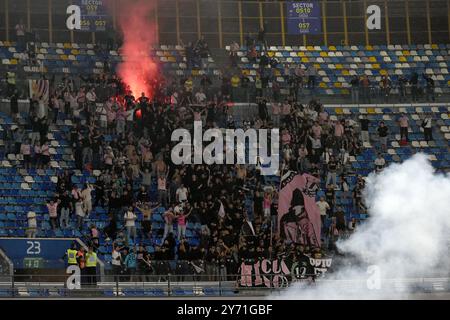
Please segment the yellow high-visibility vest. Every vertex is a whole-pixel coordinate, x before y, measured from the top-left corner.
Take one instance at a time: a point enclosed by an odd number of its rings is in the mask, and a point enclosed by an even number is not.
[[[186,90],[187,91],[191,92],[193,89],[193,81],[191,80],[186,80],[184,85]]]
[[[97,263],[97,254],[95,252],[89,253],[90,252],[86,253],[86,267],[96,267]]]
[[[236,76],[233,76],[231,79],[231,83],[232,87],[236,87],[235,88],[239,86],[240,82],[240,78]]]
[[[9,72],[7,72],[7,83],[13,85],[17,84],[16,83],[16,77],[15,73]]]
[[[77,257],[77,250],[69,249],[67,251],[68,263],[71,264],[77,264],[77,260],[76,255]]]

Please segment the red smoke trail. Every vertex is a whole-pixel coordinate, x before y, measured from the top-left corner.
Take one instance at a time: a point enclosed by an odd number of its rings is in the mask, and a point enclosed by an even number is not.
[[[140,96],[143,91],[148,98],[152,99],[154,95],[153,89],[150,82],[158,77],[158,66],[149,55],[151,48],[157,41],[155,32],[156,28],[154,23],[150,17],[155,5],[153,1],[145,0],[141,0],[133,1],[127,0],[118,2],[117,10],[119,18],[118,19],[119,26],[123,34],[123,44],[120,51],[123,61],[117,66],[117,73],[130,88],[136,98]]]

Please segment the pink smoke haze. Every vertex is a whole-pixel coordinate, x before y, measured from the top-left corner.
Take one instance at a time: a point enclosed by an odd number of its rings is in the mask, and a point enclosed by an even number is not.
[[[118,20],[119,26],[123,34],[123,44],[120,50],[123,62],[118,65],[117,73],[129,87],[135,97],[140,96],[142,92],[151,99],[154,95],[153,88],[151,84],[158,76],[158,66],[153,59],[149,56],[152,45],[157,44],[156,33],[156,27],[152,17],[155,4],[153,1],[144,0],[132,1],[120,1],[117,7],[119,19]]]

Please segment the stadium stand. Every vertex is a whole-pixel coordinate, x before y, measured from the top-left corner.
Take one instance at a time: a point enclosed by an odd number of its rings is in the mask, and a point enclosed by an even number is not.
[[[447,93],[450,79],[448,72],[449,51],[450,46],[445,44],[434,44],[430,45],[412,45],[336,46],[310,46],[288,47],[272,46],[268,48],[267,56],[278,61],[277,66],[273,72],[277,82],[286,84],[285,64],[302,65],[314,64],[318,72],[318,94],[333,95],[350,94],[349,88],[352,76],[359,76],[366,75],[373,78],[376,83],[381,82],[382,76],[388,75],[395,83],[400,75],[409,76],[414,72],[427,74],[433,77],[435,81],[437,94]],[[237,53],[242,74],[248,76],[253,82],[259,72],[260,65],[249,61],[247,54],[247,48],[243,47]]]
[[[0,41],[0,73],[7,76],[1,81],[0,120],[0,238],[78,239],[92,247],[104,265],[107,276],[94,283],[82,283],[85,296],[114,297],[146,297],[235,296],[252,287],[276,289],[283,280],[253,277],[248,285],[244,284],[244,267],[263,261],[308,260],[308,269],[302,276],[290,274],[288,280],[315,281],[322,273],[310,269],[311,259],[334,259],[330,272],[341,256],[335,242],[351,235],[369,216],[362,197],[364,178],[392,163],[400,163],[419,152],[426,153],[437,171],[450,171],[450,73],[450,44],[281,46],[269,45],[263,50],[260,30],[252,45],[246,47],[241,25],[240,43],[224,46],[221,31],[220,48],[212,54],[203,37],[194,45],[155,45],[146,52],[157,65],[159,78],[145,80],[154,81],[150,98],[131,91],[125,80],[119,78],[118,66],[127,59],[115,44],[32,41]],[[238,129],[280,129],[280,167],[276,174],[263,176],[260,169],[265,165],[174,165],[169,152],[175,144],[171,139],[172,131],[181,128],[193,129],[194,121],[201,121],[205,128]],[[324,201],[318,245],[307,239],[299,221],[295,221],[295,238],[279,226],[278,198],[284,174],[293,171],[319,179],[317,189],[305,190],[314,194],[316,201]],[[0,277],[0,297],[73,297],[78,295],[59,280],[29,284],[25,274],[16,274],[12,285]],[[437,279],[421,284],[428,291],[449,290],[449,279]],[[82,244],[75,260],[78,267],[87,267]],[[6,276],[7,262],[0,254],[0,276]],[[305,205],[292,193],[291,207]],[[368,81],[369,95],[364,97],[362,89],[364,81]],[[396,290],[412,285],[405,280]],[[26,269],[15,262],[10,269]],[[209,54],[205,65],[201,49]],[[60,262],[71,264],[65,255]],[[342,284],[351,287],[356,283],[349,281]],[[354,98],[355,87],[360,97]]]

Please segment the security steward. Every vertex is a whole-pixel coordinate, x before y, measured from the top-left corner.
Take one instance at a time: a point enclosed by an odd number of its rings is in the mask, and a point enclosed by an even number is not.
[[[88,277],[88,285],[93,285],[94,287],[97,283],[97,254],[93,251],[93,247],[94,246],[90,245],[88,251],[85,255],[86,259],[86,273]]]
[[[69,266],[72,265],[78,265],[77,258],[77,248],[76,243],[72,243],[71,247],[67,250],[65,256],[63,257],[67,257],[67,262]]]

